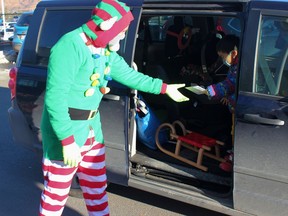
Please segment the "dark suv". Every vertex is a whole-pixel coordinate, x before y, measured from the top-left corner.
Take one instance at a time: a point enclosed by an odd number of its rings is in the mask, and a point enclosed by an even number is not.
[[[270,215],[284,216],[288,215],[288,156],[287,134],[288,104],[288,66],[287,62],[288,50],[288,2],[280,0],[208,0],[204,1],[190,0],[177,1],[161,0],[126,0],[135,18],[130,27],[119,51],[129,64],[138,66],[138,70],[148,75],[161,78],[168,83],[185,83],[189,86],[193,83],[204,86],[224,80],[228,69],[218,58],[215,46],[223,34],[235,33],[240,39],[237,90],[237,102],[235,114],[235,136],[232,141],[231,133],[231,115],[226,106],[215,100],[209,100],[206,96],[193,93],[183,88],[181,92],[190,98],[189,102],[175,103],[164,95],[148,95],[128,88],[113,81],[109,83],[111,91],[102,101],[100,110],[107,153],[107,162],[108,178],[110,182],[137,188],[230,215]],[[98,0],[83,0],[40,1],[34,12],[25,41],[18,56],[16,67],[10,70],[11,106],[8,111],[11,127],[15,141],[40,153],[42,152],[40,125],[50,49],[63,34],[80,26],[90,18],[91,12]],[[198,152],[207,151],[203,158],[203,170],[161,150],[154,143],[147,145],[140,137],[142,128],[137,119],[142,118],[136,110],[137,102],[136,96],[142,97],[153,116],[161,123],[171,123],[179,119],[187,129],[220,141],[225,144],[220,147],[220,158],[224,157],[226,150],[234,149],[233,172],[227,173],[219,168],[219,161],[209,157],[209,149],[197,148],[182,148],[180,152],[182,158],[196,161]],[[174,151],[176,142],[166,142],[162,145],[168,150]],[[175,33],[178,42],[167,32],[174,28],[181,30]],[[152,138],[159,133],[152,131]],[[177,18],[181,24],[173,23]]]

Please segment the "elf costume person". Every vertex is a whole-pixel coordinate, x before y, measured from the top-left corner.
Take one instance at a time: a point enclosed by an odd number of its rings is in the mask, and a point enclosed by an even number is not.
[[[87,208],[88,215],[109,215],[108,198],[106,192],[105,148],[98,109],[102,96],[110,91],[106,84],[112,79],[131,88],[154,94],[166,94],[174,100],[178,102],[190,100],[177,91],[184,84],[165,84],[159,79],[150,77],[134,70],[115,52],[120,48],[119,41],[125,38],[125,33],[133,17],[129,7],[123,3],[116,0],[103,0],[93,9],[91,19],[80,27],[66,34],[52,47],[49,61],[46,91],[41,126],[43,145],[43,163],[44,189],[41,196],[39,215],[54,216],[61,215],[66,202],[74,174],[78,176],[80,185]]]

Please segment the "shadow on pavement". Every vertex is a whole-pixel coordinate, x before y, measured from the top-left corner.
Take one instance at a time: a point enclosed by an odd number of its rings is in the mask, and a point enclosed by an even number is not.
[[[0,186],[0,209],[1,215],[13,216],[26,215],[38,215],[39,204],[43,181],[41,166],[41,159],[33,152],[13,142],[12,135],[8,121],[8,115],[7,111],[10,106],[10,91],[8,88],[0,87],[0,120],[1,118],[0,127],[0,177],[1,181]],[[80,216],[83,215],[71,208],[66,206],[62,216]]]

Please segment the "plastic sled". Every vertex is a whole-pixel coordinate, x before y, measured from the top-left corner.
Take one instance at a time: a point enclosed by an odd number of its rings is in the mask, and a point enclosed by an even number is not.
[[[220,162],[225,162],[225,159],[220,157],[220,146],[224,145],[224,143],[220,141],[192,131],[186,130],[184,125],[180,121],[176,121],[172,124],[168,123],[164,123],[159,126],[156,131],[155,138],[157,147],[164,153],[201,170],[206,171],[209,169],[202,164],[203,156],[208,157]],[[164,129],[169,135],[169,143],[174,143],[174,145],[176,141],[175,151],[164,148],[159,139],[160,132],[163,132]],[[198,153],[196,161],[187,158],[180,155],[181,149],[183,147],[192,150]],[[176,127],[178,131],[178,126],[181,131],[181,135],[176,135]],[[167,147],[167,144],[164,145]]]

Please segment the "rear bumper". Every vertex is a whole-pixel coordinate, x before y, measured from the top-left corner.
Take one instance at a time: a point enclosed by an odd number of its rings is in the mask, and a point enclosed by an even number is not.
[[[12,100],[12,105],[8,110],[8,119],[12,134],[14,142],[18,144],[22,145],[27,148],[36,152],[42,152],[42,145],[36,135],[31,129],[25,118],[23,114],[20,110],[15,100]]]

